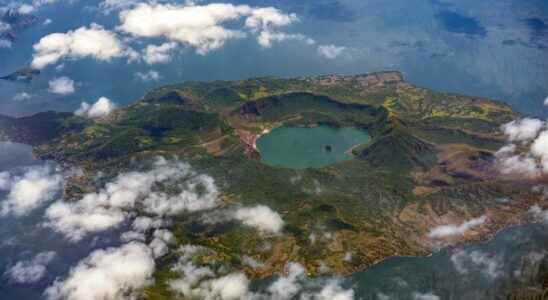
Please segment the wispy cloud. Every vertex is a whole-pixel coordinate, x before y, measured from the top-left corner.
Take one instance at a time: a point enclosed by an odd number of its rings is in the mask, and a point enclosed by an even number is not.
[[[472,228],[478,226],[482,224],[487,220],[486,216],[483,216],[466,221],[459,225],[449,224],[451,225],[444,225],[433,228],[430,232],[429,235],[430,238],[443,238],[457,235],[461,235]]]
[[[47,252],[43,252],[36,255],[31,260],[21,261],[18,262],[6,271],[5,275],[7,275],[12,282],[22,284],[34,283],[42,279],[46,275],[47,271],[46,266],[56,257],[56,253],[52,251]]]
[[[147,72],[137,72],[135,75],[138,79],[144,82],[155,81],[157,81],[161,79],[161,76],[159,72],[152,70],[151,70]]]
[[[320,45],[317,49],[318,53],[323,57],[329,59],[334,59],[338,57],[344,53],[347,49],[346,47],[333,45],[334,44],[329,44],[331,45]]]
[[[440,300],[440,297],[430,292],[428,293],[414,292],[412,295],[412,299],[415,300]]]
[[[52,93],[62,95],[67,95],[71,94],[75,92],[75,88],[74,81],[66,76],[62,76],[64,77],[55,78],[50,81],[49,82],[49,91]]]
[[[495,256],[491,256],[483,252],[479,251],[471,251],[461,250],[451,255],[451,260],[456,270],[461,274],[467,274],[471,272],[476,272],[482,274],[489,279],[494,279],[502,275],[502,269],[501,271],[502,264],[499,258]]]
[[[123,223],[138,204],[147,213],[159,216],[169,216],[178,214],[182,212],[193,212],[215,207],[218,203],[218,191],[213,179],[208,176],[196,174],[188,164],[178,161],[169,161],[158,157],[151,171],[141,172],[132,172],[119,174],[114,180],[106,184],[104,188],[94,193],[85,194],[80,200],[71,202],[59,201],[51,205],[46,211],[47,225],[64,235],[72,241],[79,241],[89,233],[102,231],[116,227]],[[172,195],[152,189],[158,183],[171,183],[180,189],[180,193]]]

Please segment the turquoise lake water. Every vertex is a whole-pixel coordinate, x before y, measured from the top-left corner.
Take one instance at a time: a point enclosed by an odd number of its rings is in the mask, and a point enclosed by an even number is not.
[[[329,165],[338,162],[351,159],[353,157],[345,152],[354,146],[368,142],[370,138],[369,134],[365,131],[353,128],[341,128],[339,129],[328,126],[319,126],[314,128],[302,127],[280,127],[261,137],[257,142],[257,146],[261,154],[263,162],[269,165],[276,166],[280,166],[294,169],[317,168]]]

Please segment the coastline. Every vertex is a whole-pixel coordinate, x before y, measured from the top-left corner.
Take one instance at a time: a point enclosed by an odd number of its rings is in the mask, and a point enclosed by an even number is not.
[[[398,255],[390,256],[380,259],[372,264],[366,267],[360,269],[354,272],[347,274],[341,274],[339,275],[347,279],[361,272],[366,272],[371,269],[378,266],[383,263],[393,259],[398,259],[415,258],[419,259],[424,258],[428,258],[445,251],[452,251],[460,248],[475,245],[486,245],[507,232],[508,231],[531,225],[536,226],[546,226],[548,225],[541,221],[535,221],[533,222],[528,222],[517,224],[511,224],[502,228],[494,233],[478,239],[456,243],[451,245],[448,245],[434,251],[430,251],[425,255]],[[332,275],[337,275],[333,273]]]

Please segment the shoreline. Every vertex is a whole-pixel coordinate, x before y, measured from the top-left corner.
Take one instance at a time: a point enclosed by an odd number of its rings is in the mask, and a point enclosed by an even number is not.
[[[427,258],[431,257],[436,254],[440,253],[444,251],[451,251],[463,247],[474,245],[484,245],[490,242],[507,231],[531,225],[536,226],[548,225],[541,221],[535,221],[531,222],[527,222],[516,224],[510,224],[500,229],[495,232],[484,237],[473,240],[461,242],[450,245],[445,246],[435,251],[429,251],[427,255],[422,256],[414,255],[398,255],[390,256],[380,259],[369,266],[362,268],[357,271],[347,274],[338,275],[347,279],[359,273],[368,271],[368,270],[385,262],[392,259],[409,258]],[[335,272],[329,275],[337,275]]]

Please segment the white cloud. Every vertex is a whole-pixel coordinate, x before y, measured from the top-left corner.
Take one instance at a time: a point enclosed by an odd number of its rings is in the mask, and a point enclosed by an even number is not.
[[[108,116],[117,106],[109,99],[105,97],[101,97],[92,105],[90,105],[86,102],[82,102],[80,106],[74,113],[79,116],[86,116],[90,118],[102,118]]]
[[[116,107],[114,103],[109,99],[105,97],[101,97],[93,104],[87,112],[87,115],[91,118],[96,118],[108,116],[115,108]]]
[[[499,149],[495,154],[496,159],[497,157],[498,168],[502,174],[520,174],[528,176],[533,176],[537,175],[539,171],[536,160],[534,158],[527,154],[527,156],[515,154],[517,148],[515,144],[508,144]]]
[[[100,3],[99,7],[107,14],[114,10],[115,10],[127,9],[135,5],[140,2],[137,0],[104,0]]]
[[[502,126],[503,130],[507,136],[509,142],[520,142],[522,146],[518,148],[515,144],[511,143],[501,148],[496,154],[498,164],[500,171],[504,174],[514,174],[535,177],[543,173],[548,172],[548,130],[540,131],[547,127],[546,122],[536,119],[525,118],[517,121],[513,121]]]
[[[548,223],[548,209],[544,210],[538,205],[533,205],[529,210],[530,213],[536,218],[542,219],[543,221]]]
[[[501,127],[503,131],[507,136],[509,141],[526,141],[534,139],[538,134],[538,133],[544,125],[542,121],[537,119],[525,118],[520,120],[516,120],[505,124]]]
[[[227,41],[245,37],[249,34],[256,35],[258,43],[263,47],[269,47],[275,42],[294,40],[314,45],[315,41],[301,34],[281,32],[279,28],[298,21],[296,14],[289,14],[273,7],[251,7],[247,5],[237,5],[226,3],[214,3],[199,5],[193,1],[188,1],[184,4],[167,4],[160,1],[145,3],[133,0],[105,0],[99,4],[106,14],[113,10],[121,10],[119,14],[120,23],[117,27],[117,31],[139,38],[166,38],[168,41],[160,45],[147,45],[143,51],[142,58],[147,64],[166,63],[171,60],[171,53],[180,44],[194,48],[198,54],[204,55],[209,52],[223,47]],[[141,55],[125,44],[135,40],[127,38],[121,39],[115,32],[107,30],[98,24],[92,24],[88,27],[83,27],[64,33],[52,33],[42,38],[34,47],[32,66],[38,70],[55,63],[64,58],[75,59],[89,57],[104,61],[109,61],[114,58],[127,57],[129,61],[138,60]]]
[[[87,116],[88,111],[90,110],[91,106],[90,104],[86,102],[82,102],[77,110],[74,111],[74,114],[78,116]]]
[[[192,285],[188,283],[195,279],[191,277],[187,277],[184,281],[183,279],[173,280],[170,285],[171,289],[183,295],[187,295],[194,298],[203,299],[235,300],[244,299],[249,299],[251,295],[249,291],[249,280],[244,273],[232,273],[227,275],[203,281],[195,288],[190,289]],[[188,269],[188,275],[198,277],[205,277],[213,275],[208,268],[197,268],[192,270]],[[187,293],[183,293],[185,289],[189,289]]]
[[[507,144],[499,149],[495,154],[497,156],[509,156],[514,154],[516,150],[516,145],[514,144]]]
[[[317,49],[318,53],[323,57],[327,58],[328,59],[334,59],[344,53],[347,49],[346,47],[338,46],[331,44],[329,45],[320,45]]]
[[[153,257],[156,258],[162,257],[168,253],[168,245],[163,241],[159,239],[155,238],[149,243],[149,247],[150,247],[153,253]]]
[[[142,216],[136,217],[132,224],[132,229],[138,232],[144,233],[145,232],[149,230],[154,228],[158,228],[165,225],[166,223],[163,219],[159,218],[157,219],[153,219],[148,217]]]
[[[144,82],[153,81],[157,81],[161,79],[161,76],[157,71],[151,70],[145,73],[143,72],[138,72],[135,74],[137,78]]]
[[[21,4],[18,9],[18,13],[23,14],[29,14],[33,12],[34,12],[35,8],[34,6],[27,4]]]
[[[461,274],[467,274],[471,271],[475,273],[481,273],[489,279],[494,279],[502,275],[501,267],[501,263],[498,258],[479,251],[471,251],[461,250],[451,255],[451,260],[456,270]]]
[[[33,6],[37,9],[42,6],[56,3],[60,0],[33,0],[32,3]]]
[[[46,26],[52,23],[52,19],[48,18],[49,19],[46,19],[43,23],[44,26]]]
[[[268,287],[267,291],[270,295],[272,299],[290,299],[294,297],[301,291],[302,287],[301,281],[306,277],[306,271],[303,266],[297,263],[288,263],[285,268],[285,275],[281,276],[276,280]]]
[[[530,149],[532,154],[541,159],[541,164],[544,172],[548,172],[548,130],[540,133],[539,135],[532,144]]]
[[[544,101],[543,104],[546,106],[548,106],[548,96],[547,96]]]
[[[0,215],[7,215],[12,214],[16,216],[21,216],[27,214],[44,203],[53,199],[57,192],[61,189],[62,183],[62,176],[57,173],[49,165],[30,167],[22,176],[16,176],[6,179],[6,173],[0,177],[0,188],[5,189],[11,189],[6,198],[1,204]]]
[[[31,95],[25,92],[20,92],[22,93],[17,93],[13,98],[14,101],[22,101],[27,100],[31,98]]]
[[[306,291],[315,285],[310,282],[306,275],[306,271],[304,267],[297,263],[288,263],[285,268],[284,274],[272,283],[266,290],[267,295],[262,295],[264,299],[273,299],[277,300],[296,299],[306,300],[354,300],[354,291],[351,289],[345,289],[340,285],[340,281],[336,279],[328,279],[320,284],[321,288],[317,292]]]
[[[48,90],[52,93],[63,95],[66,95],[71,94],[75,92],[74,81],[71,79],[67,77],[63,76],[64,77],[55,78],[50,81],[49,82],[49,88]]]
[[[195,48],[198,53],[204,55],[209,52],[220,48],[229,40],[245,37],[248,32],[258,35],[258,41],[262,46],[267,47],[274,41],[281,41],[290,39],[303,40],[308,42],[313,41],[299,34],[290,34],[274,31],[279,27],[289,25],[299,20],[295,14],[287,14],[273,7],[260,7],[256,8],[245,5],[237,5],[222,3],[213,3],[201,6],[191,2],[184,5],[162,4],[155,3],[148,4],[142,3],[130,9],[123,10],[120,14],[121,25],[117,29],[135,36],[142,37],[164,37],[173,42],[177,42]],[[244,26],[234,26],[234,23],[244,18]],[[227,23],[232,23],[234,28],[229,28]]]
[[[0,14],[4,13],[8,10],[15,11],[19,14],[26,15],[34,13],[42,6],[55,3],[59,0],[35,0],[30,3],[21,3],[24,1],[0,1],[0,5],[3,4],[8,4],[5,6],[0,6]],[[0,20],[0,33],[2,30],[2,23]]]
[[[242,258],[242,263],[254,269],[258,269],[263,267],[264,265],[265,264],[261,262],[248,255],[244,255]]]
[[[175,243],[175,238],[173,234],[169,231],[164,229],[159,229],[154,231],[153,235],[153,239],[150,243],[149,246],[151,249],[155,258],[161,257],[167,254],[169,250],[167,245]]]
[[[214,272],[208,267],[199,267],[194,264],[192,260],[193,256],[206,250],[205,248],[191,245],[184,245],[179,248],[178,252],[181,254],[177,263],[173,266],[172,271],[179,273],[181,277],[170,281],[169,286],[171,290],[186,297],[196,297],[199,292],[198,288],[198,283],[203,280],[215,276]]]
[[[159,192],[152,192],[144,199],[143,204],[145,211],[161,216],[174,216],[184,211],[193,212],[210,209],[216,207],[218,204],[218,190],[212,177],[202,175],[198,175],[188,180],[185,186],[179,194],[172,196]],[[205,192],[199,194],[197,191],[200,187],[204,189]]]
[[[244,299],[249,297],[249,281],[245,274],[241,273],[234,273],[214,279],[210,281],[206,282],[206,287],[202,289],[202,293],[206,299],[212,299],[233,300]]]
[[[11,25],[7,23],[0,21],[0,32],[2,32],[7,31],[11,29]]]
[[[413,300],[440,300],[440,297],[432,293],[424,293],[416,292],[414,293],[413,294]]]
[[[23,284],[24,283],[32,283],[36,282],[40,280],[46,275],[47,271],[46,266],[56,257],[56,253],[52,251],[40,253],[30,260],[24,261],[20,261],[7,270],[5,274],[9,277],[12,282]]]
[[[11,48],[12,44],[11,41],[4,39],[0,39],[0,48]]]
[[[350,289],[345,289],[340,286],[339,282],[335,280],[330,280],[319,292],[313,296],[313,299],[318,300],[354,300],[354,291]]]
[[[168,42],[158,46],[154,45],[149,45],[144,49],[143,58],[146,63],[151,64],[168,63],[171,59],[171,53],[177,46],[177,44],[173,42]]]
[[[352,261],[353,256],[352,252],[346,252],[343,258],[343,261],[350,262]]]
[[[377,299],[380,300],[391,300],[393,299],[389,296],[381,292],[377,292],[376,295]]]
[[[170,289],[186,298],[195,299],[261,299],[284,300],[292,299],[311,300],[349,300],[354,299],[354,293],[351,289],[347,290],[341,287],[339,279],[322,279],[319,284],[310,281],[304,267],[298,263],[291,262],[286,265],[283,273],[279,276],[267,287],[262,291],[254,293],[250,292],[248,279],[243,273],[229,273],[221,267],[215,270],[207,266],[196,266],[195,261],[202,261],[198,257],[211,255],[212,250],[200,246],[184,245],[178,250],[179,258],[171,270],[181,276],[169,282]]]
[[[281,42],[289,40],[303,41],[309,44],[315,44],[314,40],[310,39],[305,36],[301,34],[289,34],[287,33],[268,30],[262,30],[257,37],[258,44],[264,48],[268,48],[272,46],[273,42]]]
[[[133,231],[129,231],[122,233],[122,235],[120,236],[120,240],[124,242],[137,241],[143,242],[146,240],[146,236],[142,233]]]
[[[126,299],[133,299],[135,292],[152,283],[152,277],[155,267],[155,263],[150,249],[145,245],[141,243],[132,242],[117,248],[111,248],[104,250],[99,250],[95,251],[79,263],[76,267],[72,268],[67,278],[61,281],[57,281],[46,290],[45,294],[49,300],[57,299],[88,300],[100,299],[105,300]]]
[[[299,20],[296,14],[286,14],[279,10],[273,7],[266,7],[260,8],[251,9],[249,15],[245,21],[245,26],[254,30],[255,31],[265,30],[269,29],[273,27],[279,27],[289,25]]]
[[[263,205],[259,205],[254,207],[248,208],[245,207],[237,209],[234,213],[234,218],[240,221],[246,225],[256,228],[262,232],[271,233],[275,234],[280,233],[283,227],[284,223],[282,219],[279,214],[268,207]]]
[[[205,54],[210,51],[220,48],[227,40],[245,36],[241,31],[228,29],[220,25],[224,22],[235,20],[244,14],[250,11],[250,7],[243,5],[235,6],[231,4],[210,4],[203,6],[188,6],[165,4],[141,4],[130,10],[125,10],[120,13],[121,24],[119,30],[140,37],[159,37],[163,36],[173,41],[177,41],[195,48],[199,54]]]
[[[486,216],[480,216],[482,217],[475,218],[462,223],[461,225],[444,225],[436,227],[430,231],[429,236],[431,238],[443,238],[456,235],[461,235],[472,228],[478,226],[482,224],[487,220]]]
[[[11,182],[11,175],[9,172],[5,171],[4,172],[0,172],[0,190],[8,190],[10,187],[12,183]]]
[[[79,241],[89,233],[102,231],[118,226],[125,221],[138,203],[144,212],[160,216],[173,215],[186,211],[192,212],[217,206],[218,192],[212,177],[194,174],[189,165],[178,161],[168,161],[162,158],[158,158],[152,169],[146,172],[132,172],[119,174],[113,181],[106,184],[104,188],[95,193],[85,194],[81,200],[69,202],[59,201],[51,205],[46,211],[47,225],[66,236],[70,241]],[[170,183],[178,187],[182,191],[175,195],[168,195],[162,192],[152,190],[157,183]]]
[[[125,220],[127,213],[118,208],[117,209],[99,206],[100,202],[96,204],[90,203],[95,200],[107,201],[102,197],[89,195],[77,203],[59,202],[54,203],[47,209],[46,214],[48,221],[46,224],[55,230],[63,234],[71,241],[79,241],[89,233],[94,232],[100,232],[119,225]]]
[[[173,268],[173,271],[179,273],[181,277],[177,279],[170,281],[169,286],[175,292],[189,298],[231,300],[244,299],[248,299],[251,295],[249,291],[249,279],[242,273],[232,273],[217,277],[214,271],[207,267],[198,267],[193,262],[193,257],[198,254],[208,250],[204,248],[190,245],[184,245],[179,250],[181,254],[177,263]]]
[[[145,232],[152,228],[153,224],[153,219],[148,217],[142,216],[136,217],[132,224],[132,227],[135,231],[140,232]]]
[[[267,48],[271,47],[273,42],[280,42],[288,40],[293,40],[304,41],[310,44],[316,43],[313,40],[308,38],[301,34],[291,34],[277,31],[273,28],[289,25],[299,20],[296,14],[286,14],[276,8],[270,7],[263,8],[252,9],[251,12],[245,21],[245,26],[251,29],[253,33],[258,33],[257,40],[260,46]]]
[[[51,64],[56,64],[61,58],[81,58],[90,57],[104,61],[108,61],[114,58],[128,55],[130,53],[118,38],[115,33],[105,30],[101,25],[93,24],[89,27],[81,27],[73,31],[69,31],[66,33],[53,33],[41,38],[39,42],[34,45],[34,52],[33,59],[31,64],[33,68],[41,69]]]

